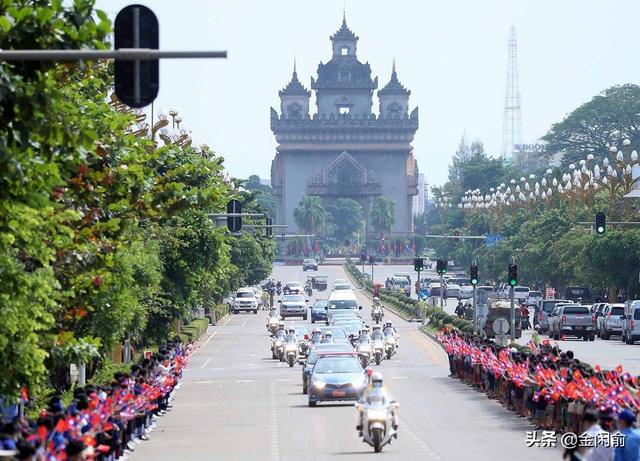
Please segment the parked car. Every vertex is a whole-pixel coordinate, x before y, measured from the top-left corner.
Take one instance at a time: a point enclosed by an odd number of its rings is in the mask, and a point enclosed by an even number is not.
[[[597,329],[599,333],[599,337],[604,340],[608,340],[613,335],[622,335],[622,317],[624,314],[624,304],[606,304],[602,311],[602,315],[596,317],[598,326]]]
[[[535,310],[534,317],[534,325],[538,325],[541,333],[546,333],[549,329],[549,325],[548,318],[549,316],[557,305],[562,304],[572,303],[572,301],[561,299],[553,299],[549,300],[544,300],[540,302]]]
[[[256,298],[256,294],[252,288],[242,288],[237,291],[233,300],[232,305],[232,313],[236,315],[239,311],[252,312],[257,315],[258,307],[258,302]]]
[[[458,285],[454,283],[447,283],[445,291],[447,299],[448,298],[459,298],[460,292],[461,287]]]
[[[529,291],[529,293],[526,301],[526,305],[528,306],[532,306],[534,307],[538,305],[538,303],[544,299],[543,296],[542,292],[538,291]]]
[[[460,287],[459,298],[460,299],[471,299],[473,296],[473,286],[471,285],[464,285]]]
[[[631,345],[640,339],[640,301],[636,300],[632,301],[628,301],[625,305],[625,312],[623,321],[622,336],[623,343],[624,342]]]
[[[575,304],[564,304],[556,307],[552,313],[549,322],[549,335],[556,340],[566,336],[572,336],[592,341],[595,339],[595,324],[594,317],[592,316],[588,306]]]
[[[318,271],[318,264],[316,260],[312,258],[308,258],[303,260],[303,272],[309,270]]]
[[[600,338],[601,324],[601,318],[604,312],[604,308],[606,307],[608,303],[600,302],[601,303],[596,303],[592,305],[590,309],[592,316],[596,316],[596,336]]]

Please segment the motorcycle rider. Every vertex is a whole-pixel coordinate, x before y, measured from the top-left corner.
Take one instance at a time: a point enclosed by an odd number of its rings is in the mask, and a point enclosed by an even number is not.
[[[285,339],[287,343],[293,343],[293,342],[297,343],[298,341],[297,334],[296,336],[295,329],[291,328],[288,331],[286,336]]]
[[[327,331],[324,335],[324,336],[321,343],[324,344],[329,343],[333,343],[335,342],[330,331]]]
[[[386,407],[391,408],[392,418],[392,426],[394,430],[397,430],[398,425],[397,416],[394,409],[391,405],[392,398],[386,387],[383,386],[383,379],[382,374],[378,372],[373,372],[370,377],[370,384],[363,392],[358,402],[362,404],[363,406],[359,413],[359,422],[356,428],[362,437],[364,411],[373,403],[381,403]]]
[[[394,339],[396,344],[396,348],[398,348],[397,333],[394,327],[393,326],[392,322],[387,322],[384,327],[383,332],[385,338],[389,338],[390,337]]]
[[[373,320],[375,320],[376,313],[379,313],[381,319],[384,315],[382,306],[378,297],[374,297],[373,300],[373,305],[371,313],[372,319]]]
[[[312,296],[313,292],[313,287],[311,279],[307,279],[304,289],[306,293],[310,296]]]
[[[368,344],[371,342],[371,338],[369,334],[369,329],[366,327],[360,331],[360,334],[357,341],[360,344]]]
[[[322,341],[322,332],[321,330],[316,328],[312,332],[311,339],[310,337],[309,343],[312,344],[320,344]]]
[[[381,330],[380,325],[374,325],[372,329],[373,329],[371,336],[371,339],[374,341],[379,340],[384,341],[384,336]]]

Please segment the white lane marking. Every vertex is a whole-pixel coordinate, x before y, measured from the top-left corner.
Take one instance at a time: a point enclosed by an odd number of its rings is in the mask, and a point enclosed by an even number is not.
[[[205,380],[201,381],[197,381],[191,383],[193,384],[213,384],[216,382],[214,381],[208,380]]]
[[[213,358],[213,356],[211,356],[199,367],[202,369],[206,367],[210,362]]]
[[[396,380],[407,379],[409,378],[406,376],[395,376],[391,377],[392,380]]]
[[[278,414],[276,392],[276,385],[273,380],[270,384],[270,406],[271,411],[270,416],[271,450],[271,461],[276,461],[280,460],[279,440],[278,431]]]
[[[246,325],[247,321],[248,320],[244,320],[241,324],[241,327],[244,327]]]
[[[204,348],[211,340],[217,333],[217,331],[214,331],[207,339],[202,345],[200,349]]]
[[[425,442],[406,424],[398,416],[398,421],[399,427],[398,429],[399,433],[406,432],[423,451],[428,455],[430,460],[441,460],[442,458]]]
[[[226,326],[235,316],[236,315],[232,314],[220,325],[222,326]]]
[[[241,380],[235,380],[236,383],[250,383],[255,381],[251,379],[243,379]]]
[[[232,334],[232,332],[228,331],[223,331],[219,332],[219,334],[224,335],[228,334]]]
[[[288,378],[279,378],[281,379],[276,379],[277,382],[288,382],[291,380]]]

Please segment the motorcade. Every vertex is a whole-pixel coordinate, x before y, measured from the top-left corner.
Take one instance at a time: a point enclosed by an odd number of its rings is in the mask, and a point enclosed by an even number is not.
[[[314,407],[319,403],[326,401],[358,401],[367,384],[366,374],[355,353],[351,352],[337,353],[331,352],[329,353],[321,353],[312,369],[309,377],[308,394],[308,407]]]
[[[338,326],[325,326],[320,328],[324,336],[327,332],[331,333],[334,343],[338,343],[349,344],[349,341],[345,331],[342,327]]]
[[[318,271],[318,265],[317,261],[313,258],[308,258],[303,260],[303,262],[302,266],[303,272],[309,270]]]
[[[592,294],[590,289],[586,287],[573,286],[569,286],[564,289],[563,294],[563,298],[573,301],[577,303],[582,303],[587,304],[592,301]]]
[[[600,338],[607,341],[613,335],[622,335],[623,323],[622,319],[625,313],[624,304],[611,304],[607,303],[602,310],[602,314],[599,316],[596,315],[597,329]]]
[[[308,276],[308,278],[311,282],[311,285],[313,289],[320,291],[324,291],[327,289],[328,285],[328,276],[324,275],[315,275],[311,276]]]
[[[283,293],[284,295],[293,294],[300,294],[304,293],[304,289],[301,283],[296,281],[292,281],[294,282],[288,282],[284,285],[283,289]]]
[[[534,307],[535,308],[538,304],[538,303],[544,299],[543,294],[542,292],[538,291],[529,291],[525,304],[530,307]]]
[[[398,277],[394,276],[391,281],[391,290],[396,292],[403,291],[405,295],[410,296],[411,294],[411,285],[410,280],[406,277]]]
[[[622,337],[622,341],[632,346],[635,342],[640,340],[640,301],[635,300],[633,301],[627,301],[625,304],[623,319]]]
[[[447,283],[445,290],[446,296],[448,298],[459,298],[460,292],[461,287],[458,285],[454,283]]]
[[[328,299],[316,299],[311,307],[310,316],[311,314],[311,322],[314,323],[317,321],[326,321],[327,317]]]
[[[392,438],[397,437],[397,430],[393,423],[393,412],[397,411],[399,406],[396,401],[385,402],[381,399],[371,398],[369,402],[361,403],[356,403],[356,409],[362,413],[362,440],[373,448],[376,453],[381,452],[383,447],[391,442]]]
[[[534,313],[534,326],[538,324],[540,333],[546,333],[549,328],[549,316],[553,311],[555,307],[559,304],[563,304],[572,303],[572,301],[564,299],[550,299],[546,300],[540,301]]]
[[[284,347],[286,334],[283,329],[279,329],[272,335],[271,340],[271,344],[272,358],[281,360],[284,352]]]
[[[588,306],[575,304],[561,304],[556,306],[551,315],[549,322],[549,336],[556,340],[560,340],[562,337],[571,336],[581,338],[586,341],[593,341],[595,338],[595,317],[592,316]]]
[[[331,293],[328,303],[327,315],[329,322],[334,312],[348,310],[357,311],[362,309],[362,306],[358,305],[357,299],[354,293],[351,290],[347,291],[335,291]]]
[[[280,316],[284,319],[288,317],[302,317],[303,320],[307,320],[308,316],[307,307],[308,300],[301,294],[285,294],[279,302],[280,304]]]
[[[258,300],[256,299],[256,295],[253,289],[249,288],[242,288],[237,291],[233,299],[232,304],[231,313],[236,314],[241,311],[250,312],[257,314],[258,310]]]
[[[460,287],[459,294],[459,299],[469,299],[473,298],[473,286],[471,285],[464,285]]]
[[[291,368],[298,360],[299,347],[299,343],[293,340],[285,339],[284,348],[284,352],[281,357],[281,361],[287,362]]]
[[[311,350],[305,361],[301,361],[302,369],[302,378],[303,394],[308,394],[309,377],[314,366],[320,354],[331,352],[353,352],[353,348],[350,344],[340,343],[333,343],[329,344],[318,344]]]

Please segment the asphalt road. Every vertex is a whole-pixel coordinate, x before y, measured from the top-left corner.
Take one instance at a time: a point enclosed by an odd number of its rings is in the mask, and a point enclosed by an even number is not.
[[[640,343],[633,346],[624,344],[618,336],[612,336],[610,340],[603,340],[596,338],[594,342],[586,342],[581,339],[569,339],[557,341],[558,346],[563,350],[572,350],[577,358],[593,365],[599,364],[603,369],[613,369],[621,364],[625,370],[635,375],[640,375]],[[413,283],[417,275],[411,265],[397,266],[382,266],[374,265],[374,279],[382,284],[387,277],[392,277],[394,273],[399,272],[411,273]],[[449,299],[445,305],[445,310],[452,315],[457,304],[457,299]],[[522,337],[517,341],[521,344],[526,344],[530,341],[532,330],[524,331]],[[429,271],[422,275],[436,278],[435,272]],[[371,265],[365,265],[365,271],[371,275]],[[548,335],[541,335],[541,339],[548,339]],[[413,297],[417,296],[412,292]]]
[[[375,368],[382,372],[390,391],[400,404],[399,438],[377,455],[358,438],[355,428],[357,413],[350,403],[309,408],[301,387],[301,367],[290,368],[271,359],[269,338],[265,326],[265,313],[232,315],[218,326],[210,328],[210,335],[199,350],[192,356],[181,387],[178,391],[171,411],[160,419],[151,439],[139,445],[131,457],[133,461],[182,460],[360,460],[375,456],[391,460],[423,459],[434,460],[493,460],[506,454],[516,459],[538,460],[559,459],[559,451],[525,446],[525,434],[532,426],[483,395],[448,377],[448,360],[442,349],[417,330],[418,324],[404,322],[388,313],[401,334],[399,353]],[[305,279],[299,267],[275,267],[274,277],[284,281]],[[345,276],[341,266],[323,266],[320,271],[331,279]],[[368,299],[358,292],[363,307],[363,318],[370,318]],[[291,320],[286,323],[302,323]]]

